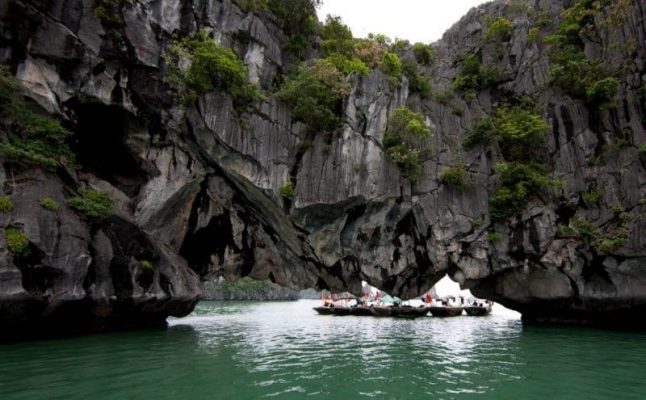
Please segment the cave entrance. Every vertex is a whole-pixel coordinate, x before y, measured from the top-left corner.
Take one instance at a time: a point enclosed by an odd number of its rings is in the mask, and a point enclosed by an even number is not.
[[[145,137],[142,133],[147,135],[145,126],[137,119],[121,107],[110,106],[96,103],[80,103],[70,105],[75,110],[77,117],[76,142],[76,153],[81,166],[98,177],[110,183],[132,197],[136,195],[141,187],[147,180],[147,174],[142,166],[143,162],[137,155],[137,133],[140,137]]]

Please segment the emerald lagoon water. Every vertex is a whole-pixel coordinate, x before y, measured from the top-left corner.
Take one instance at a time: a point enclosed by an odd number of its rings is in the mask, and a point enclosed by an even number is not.
[[[171,321],[168,330],[116,333],[53,340],[0,345],[0,399],[307,399],[646,399],[646,334],[576,328],[523,326],[517,314],[501,309],[484,318],[462,317],[443,319],[430,317],[414,320],[319,316],[310,308],[319,302],[301,301],[286,303],[232,303],[202,302],[190,317]]]

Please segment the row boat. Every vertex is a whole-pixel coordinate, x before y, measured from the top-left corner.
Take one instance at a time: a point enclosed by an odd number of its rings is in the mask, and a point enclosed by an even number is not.
[[[489,305],[485,306],[469,306],[464,308],[468,316],[485,316],[491,313],[492,309],[493,308]]]
[[[463,307],[438,306],[433,306],[428,308],[431,314],[435,317],[451,317],[460,316],[463,311]]]
[[[313,309],[320,315],[357,316],[391,317],[414,318],[426,316],[429,312],[435,317],[454,317],[462,315],[464,310],[470,316],[485,316],[491,313],[492,309],[491,304],[466,306],[432,306],[428,307],[424,306],[419,307],[401,306],[372,306],[358,305],[349,307],[347,306],[337,306],[330,304],[325,306],[314,307]]]

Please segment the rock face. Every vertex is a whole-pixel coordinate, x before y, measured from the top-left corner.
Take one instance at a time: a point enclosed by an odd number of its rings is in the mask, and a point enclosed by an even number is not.
[[[564,9],[575,2],[553,0],[497,1],[472,10],[434,45],[436,56],[432,65],[420,67],[431,80],[434,96],[427,100],[410,93],[406,79],[396,85],[378,69],[363,77],[351,75],[352,93],[344,103],[344,125],[335,135],[311,135],[303,124],[291,122],[290,109],[268,92],[292,60],[284,50],[287,38],[269,12],[242,12],[231,0],[67,1],[9,0],[0,4],[0,60],[10,65],[35,105],[61,118],[74,131],[81,173],[54,174],[33,169],[15,171],[5,163],[1,181],[12,183],[11,200],[20,205],[1,218],[4,226],[19,225],[26,232],[36,259],[18,260],[1,253],[0,320],[4,325],[79,320],[85,323],[120,324],[142,318],[154,321],[189,312],[199,297],[198,278],[247,276],[293,287],[360,291],[362,279],[397,296],[413,297],[427,290],[446,273],[476,294],[520,310],[528,321],[623,322],[632,320],[628,311],[646,309],[646,264],[644,152],[638,150],[646,141],[646,46],[646,11],[641,0],[608,1],[593,19],[593,30],[582,40],[585,54],[619,71],[619,86],[612,107],[597,110],[550,84],[550,49],[541,39],[556,30]],[[555,193],[534,193],[522,214],[499,223],[491,220],[489,198],[501,178],[495,166],[503,159],[498,146],[462,150],[465,135],[483,116],[490,115],[503,97],[533,96],[538,111],[551,127],[546,136],[551,174],[563,183]],[[268,95],[240,118],[226,92],[206,93],[190,106],[182,106],[164,81],[164,55],[174,36],[193,36],[200,28],[210,30],[217,41],[235,50],[248,66],[249,78]],[[416,183],[404,179],[382,144],[389,116],[401,105],[423,113],[432,131],[431,152]],[[45,191],[65,204],[64,198],[79,181],[107,191],[120,203],[119,211],[97,230],[86,224],[65,207],[55,216],[35,205]],[[471,53],[502,72],[502,80],[467,97],[451,92],[460,59]],[[618,213],[624,215],[628,238],[618,245],[600,250],[579,236],[562,234],[578,217],[603,232],[617,226]],[[467,186],[457,189],[439,182],[442,173],[455,164],[465,165]],[[485,38],[490,21],[503,17],[513,24],[509,37],[494,43]],[[106,19],[96,8],[109,3],[118,8],[118,21]],[[279,191],[290,179],[296,185],[293,200],[283,201]],[[154,273],[137,267],[144,256],[157,259]],[[598,190],[597,202],[585,201],[582,194]]]

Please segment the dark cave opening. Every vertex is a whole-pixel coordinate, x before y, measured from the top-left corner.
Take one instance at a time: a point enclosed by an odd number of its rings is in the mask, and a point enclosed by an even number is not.
[[[235,248],[232,238],[232,228],[228,211],[222,215],[213,218],[209,221],[208,225],[187,235],[180,250],[180,255],[188,261],[190,267],[201,276],[204,276],[211,272],[212,257],[216,256],[219,264],[223,263],[227,247]],[[191,217],[189,224],[194,224],[198,214],[194,213]],[[242,276],[246,276],[243,272]]]
[[[75,109],[77,117],[76,144],[75,148],[79,163],[82,167],[98,177],[107,181],[130,196],[136,196],[142,184],[146,182],[148,174],[143,166],[144,162],[134,154],[133,144],[128,142],[132,133],[145,131],[145,127],[123,108],[93,103],[79,103],[70,105]]]

